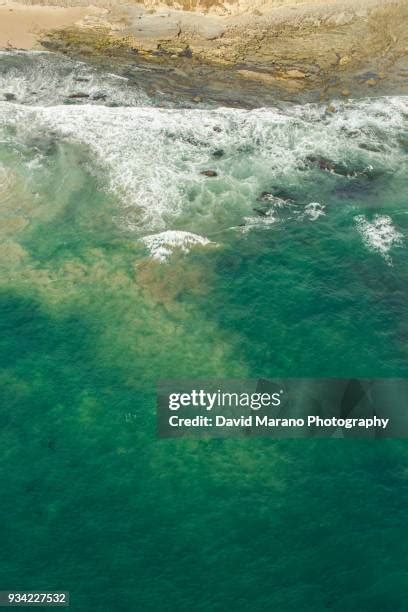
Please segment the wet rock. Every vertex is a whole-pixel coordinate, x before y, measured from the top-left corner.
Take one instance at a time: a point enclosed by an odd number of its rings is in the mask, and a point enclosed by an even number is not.
[[[317,167],[321,170],[332,172],[335,170],[335,164],[331,161],[328,159],[321,156],[314,156],[310,155],[305,158],[309,165],[312,165]]]
[[[274,195],[272,192],[264,191],[263,191],[257,199],[259,201],[268,201],[272,199],[273,199]]]
[[[369,142],[363,142],[358,145],[361,149],[373,152],[383,152],[385,147],[378,144],[377,144]]]
[[[253,210],[255,212],[260,216],[265,217],[267,217],[267,211],[260,208],[254,207]]]
[[[222,128],[218,126],[214,126],[213,129],[213,131],[218,133],[222,132]]]
[[[366,79],[365,84],[368,86],[372,87],[376,85],[377,85],[377,81],[373,78],[371,78],[367,80]]]
[[[376,82],[379,78],[379,77],[378,73],[374,71],[367,71],[357,75],[356,78],[359,82],[364,83],[370,80],[375,80]]]
[[[202,100],[201,96],[196,96],[192,98],[192,101],[196,103],[200,103]]]
[[[5,93],[4,95],[4,99],[7,101],[12,101],[16,100],[16,95],[12,93]]]
[[[308,156],[307,160],[310,164],[315,166],[321,170],[342,176],[349,176],[352,174],[352,170],[348,169],[345,165],[341,164],[337,164],[334,162],[321,156]]]
[[[163,48],[161,43],[159,43],[158,42],[156,51],[153,52],[153,55],[158,56],[162,56],[169,55],[169,51],[167,49]]]
[[[376,169],[372,166],[357,166],[351,167],[344,163],[338,163],[323,157],[324,156],[307,156],[306,160],[309,165],[313,165],[321,170],[350,179],[355,179],[359,178],[373,180],[383,175],[384,173],[381,169]]]
[[[101,93],[96,93],[92,95],[92,100],[99,101],[105,101],[107,98],[107,94],[100,92]]]
[[[178,55],[179,57],[192,58],[193,54],[193,53],[188,44],[185,48],[185,49],[178,53]]]
[[[224,150],[222,149],[216,149],[212,154],[212,156],[216,158],[220,158],[224,156]]]
[[[181,137],[182,140],[187,143],[193,146],[198,147],[202,147],[206,146],[206,142],[202,140],[198,139],[193,136],[188,136],[184,137]]]
[[[341,91],[341,95],[344,97],[349,97],[351,94],[350,90],[346,89],[344,89]]]
[[[207,177],[214,177],[218,176],[217,172],[213,170],[204,170],[199,173]]]
[[[369,181],[373,181],[381,177],[383,177],[387,174],[386,170],[380,168],[376,168],[370,166],[360,169],[356,168],[351,176],[356,177],[362,177],[368,179]]]
[[[87,94],[83,92],[80,92],[78,93],[71,94],[67,97],[70,99],[82,99],[89,98],[89,94]]]

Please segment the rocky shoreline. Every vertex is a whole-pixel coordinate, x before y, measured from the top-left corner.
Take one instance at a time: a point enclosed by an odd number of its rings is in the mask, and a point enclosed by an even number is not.
[[[153,9],[149,5],[120,3],[114,6],[100,2],[78,20],[50,29],[37,29],[37,47],[59,52],[74,57],[82,57],[92,61],[113,61],[124,71],[148,65],[160,76],[166,88],[166,79],[171,78],[194,104],[199,104],[208,95],[220,103],[226,102],[230,105],[253,106],[261,91],[264,104],[273,99],[296,100],[330,100],[340,97],[344,98],[405,92],[408,73],[408,3],[370,0],[360,3],[335,0],[322,3],[277,5],[264,3],[260,9],[239,4],[231,14],[223,15],[220,6],[210,6],[206,12],[183,11],[161,6]],[[43,1],[39,6],[35,3],[37,9],[52,10]],[[61,9],[70,10],[75,2],[65,3]],[[34,8],[18,4],[21,10]],[[9,41],[8,48],[17,47]]]

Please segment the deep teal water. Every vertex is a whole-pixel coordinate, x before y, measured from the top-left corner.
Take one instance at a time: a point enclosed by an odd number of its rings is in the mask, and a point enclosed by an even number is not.
[[[155,433],[155,384],[159,378],[207,377],[340,376],[407,376],[407,98],[398,97],[339,104],[334,116],[315,106],[248,111],[157,109],[144,93],[84,65],[74,70],[48,56],[0,57],[2,88],[17,98],[0,104],[0,286],[1,546],[0,584],[2,589],[70,590],[73,611],[244,611],[335,610],[397,612],[406,610],[406,553],[407,453],[405,441],[295,440],[157,440]],[[107,93],[104,102],[65,104],[76,87]],[[213,168],[219,175],[209,179],[199,172]],[[74,81],[80,70],[90,81]],[[155,245],[144,242],[155,234]]]

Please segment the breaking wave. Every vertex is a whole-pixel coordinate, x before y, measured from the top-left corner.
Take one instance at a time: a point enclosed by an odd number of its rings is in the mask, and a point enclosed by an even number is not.
[[[158,261],[163,262],[167,261],[172,254],[177,251],[180,251],[185,254],[189,253],[192,247],[199,245],[204,246],[210,244],[210,241],[206,238],[189,232],[181,231],[172,231],[167,231],[152,235],[146,236],[141,239],[147,248],[152,258]]]
[[[105,87],[109,89],[112,78],[119,106],[111,106],[101,99],[99,104],[90,104],[91,96],[101,90],[100,75],[92,75],[92,68],[82,64],[75,73],[77,89],[84,89],[89,97],[84,103],[70,105],[58,103],[29,105],[8,101],[0,102],[0,137],[11,143],[29,141],[40,133],[52,141],[79,144],[87,148],[101,187],[114,196],[118,207],[117,218],[120,226],[141,236],[174,230],[188,230],[191,234],[211,236],[217,229],[241,226],[243,232],[272,226],[278,221],[295,219],[316,221],[324,215],[329,216],[333,203],[327,197],[322,205],[306,195],[280,193],[275,187],[286,183],[296,186],[308,176],[311,183],[327,173],[327,179],[352,185],[359,181],[368,185],[382,175],[403,176],[407,168],[406,141],[408,109],[408,98],[402,96],[339,103],[335,113],[328,113],[324,106],[314,104],[277,109],[165,109],[147,105],[137,90],[132,101],[126,84],[113,75],[106,75]],[[400,240],[384,216],[371,223],[357,216],[357,226],[367,245],[383,254]],[[13,85],[16,98],[23,98],[34,84],[21,75],[2,75],[1,90],[11,92]],[[72,85],[58,75],[57,81],[49,81],[45,87],[58,89],[61,78],[61,98]]]
[[[109,72],[98,70],[88,64],[41,51],[20,53],[4,51],[2,55],[4,59],[0,64],[0,99],[21,104],[51,106],[61,104],[74,105],[78,104],[124,106],[133,106],[143,104],[149,104],[149,97],[141,88],[129,83],[127,78]],[[10,65],[7,58],[13,61]]]
[[[390,217],[386,215],[375,215],[372,221],[368,221],[362,214],[355,217],[355,222],[364,242],[369,249],[379,253],[389,264],[393,264],[390,254],[390,250],[394,247],[402,246],[403,242],[403,235],[394,226]]]

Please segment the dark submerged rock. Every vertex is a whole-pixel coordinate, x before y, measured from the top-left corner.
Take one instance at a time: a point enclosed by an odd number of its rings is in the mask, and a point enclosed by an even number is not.
[[[218,176],[217,172],[213,170],[204,170],[199,173],[207,177],[214,177]]]
[[[383,145],[372,143],[366,143],[362,142],[364,143],[359,143],[358,147],[361,149],[366,150],[372,152],[384,152],[385,149]]]
[[[263,210],[259,208],[254,207],[253,210],[255,212],[260,216],[265,217],[267,216],[267,211]]]
[[[100,101],[99,100],[103,101],[107,99],[107,94],[101,93],[96,93],[92,95],[92,99],[96,101]]]
[[[310,155],[306,157],[307,164],[315,166],[321,170],[333,172],[335,168],[335,164],[330,160],[321,156],[318,156]]]
[[[321,156],[307,156],[306,159],[309,165],[314,166],[323,171],[329,172],[336,175],[348,178],[354,178],[363,177],[370,180],[377,178],[383,174],[382,170],[375,169],[371,166],[357,166],[351,167],[344,163],[338,163]]]
[[[273,193],[272,192],[264,191],[258,196],[257,200],[263,202],[268,201],[274,198],[275,197]]]
[[[57,151],[57,146],[58,146],[55,132],[51,132],[48,136],[36,136],[31,138],[29,142],[31,148],[39,152],[44,155],[49,156],[54,156]]]
[[[216,149],[212,154],[212,156],[216,158],[220,158],[224,156],[224,150],[222,149]]]

